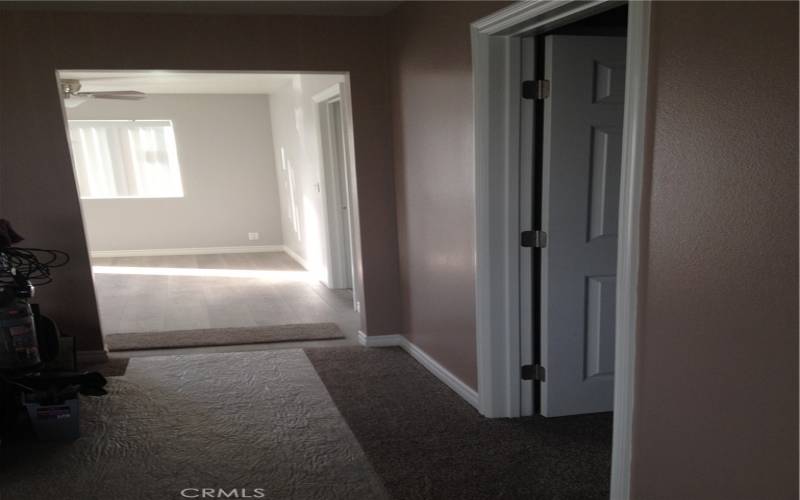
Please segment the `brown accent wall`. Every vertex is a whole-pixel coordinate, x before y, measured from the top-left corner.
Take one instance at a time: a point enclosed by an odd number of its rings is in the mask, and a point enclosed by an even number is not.
[[[473,108],[470,23],[506,6],[506,2],[409,2],[390,13],[391,37],[391,82],[394,131],[394,164],[396,180],[403,332],[415,344],[472,387],[477,387],[475,304],[474,179]]]
[[[692,499],[713,500],[798,498],[798,3],[727,2],[689,3],[657,2],[654,6],[652,61],[652,169],[645,193],[646,220],[637,354],[632,499]]]
[[[66,249],[74,258],[70,267],[54,272],[55,283],[41,289],[40,301],[66,332],[78,336],[80,349],[90,350],[102,348],[90,270],[55,76],[56,69],[273,70],[298,71],[349,71],[351,76],[363,264],[357,268],[357,279],[363,280],[363,299],[366,309],[365,325],[369,334],[397,332],[400,325],[394,185],[391,149],[391,132],[385,19],[376,17],[315,17],[219,15],[64,13],[0,11],[0,215],[13,221],[30,246]]]

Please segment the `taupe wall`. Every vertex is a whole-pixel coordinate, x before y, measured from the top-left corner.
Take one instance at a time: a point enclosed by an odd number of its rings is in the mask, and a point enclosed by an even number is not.
[[[645,195],[646,217],[636,375],[632,499],[666,499],[794,499],[798,493],[798,118],[798,11],[796,3],[729,2],[691,3],[658,2],[654,5],[651,175]]]
[[[793,3],[663,3],[654,5],[652,116],[644,214],[633,460],[633,499],[788,499],[797,497],[798,298],[797,5]],[[467,383],[475,384],[472,124],[468,21],[502,7],[498,4],[463,4],[448,10],[443,5],[415,3],[390,14],[393,128],[391,122],[385,24],[374,18],[282,18],[251,16],[5,15],[0,23],[0,207],[36,245],[65,248],[76,256],[76,264],[43,292],[59,320],[83,337],[83,348],[97,346],[93,296],[53,72],[55,68],[109,68],[351,70],[352,82],[369,333],[404,333]],[[401,273],[397,271],[394,185],[396,177]],[[402,328],[395,289],[402,289]],[[391,131],[394,135],[394,178],[391,167]]]
[[[181,173],[184,196],[179,198],[83,199],[81,203],[90,251],[97,251],[282,245],[283,241],[270,121],[269,97],[265,95],[174,95],[150,95],[141,101],[91,100],[67,111],[68,118],[78,120],[111,119],[166,119],[172,121]],[[248,232],[259,232],[259,239],[250,241]]]
[[[14,222],[31,246],[63,249],[74,256],[71,265],[54,273],[55,282],[39,290],[44,309],[57,320],[65,331],[78,337],[81,350],[102,348],[88,259],[55,76],[56,69],[122,69],[336,71],[349,71],[351,81],[362,254],[357,256],[356,280],[362,281],[362,327],[368,334],[396,332],[399,324],[397,245],[391,147],[391,130],[384,20],[376,17],[309,17],[244,15],[121,14],[0,11],[0,214]]]
[[[319,150],[320,134],[317,106],[313,99],[314,95],[345,80],[341,75],[306,75],[297,75],[293,80],[270,95],[270,103],[275,151],[275,160],[281,195],[281,208],[283,220],[283,237],[285,245],[303,259],[307,267],[322,281],[327,283],[328,258],[327,223],[323,206],[323,193],[322,156]]]
[[[396,181],[403,317],[403,331],[409,339],[469,385],[477,387],[475,311],[474,172],[472,76],[469,23],[506,6],[505,2],[410,2],[390,13],[391,39],[392,100],[394,131],[394,160]]]

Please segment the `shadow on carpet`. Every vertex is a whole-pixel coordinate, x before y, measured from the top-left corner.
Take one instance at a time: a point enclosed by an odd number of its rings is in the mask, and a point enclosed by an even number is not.
[[[531,417],[516,419],[486,419],[399,348],[330,347],[304,349],[307,355],[392,497],[399,500],[416,499],[607,499],[609,494],[612,424],[610,413],[558,418]]]
[[[153,349],[252,344],[297,341],[323,340],[345,338],[338,326],[334,323],[307,323],[250,327],[221,328],[171,331],[122,333],[106,335],[105,340],[110,351],[146,350]]]

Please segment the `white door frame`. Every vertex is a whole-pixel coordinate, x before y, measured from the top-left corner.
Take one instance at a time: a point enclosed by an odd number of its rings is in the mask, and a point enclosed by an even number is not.
[[[326,283],[329,288],[345,288],[345,284],[349,282],[352,287],[355,280],[353,268],[354,243],[352,239],[353,222],[349,216],[352,212],[352,182],[348,170],[348,159],[346,139],[347,118],[345,114],[344,91],[344,84],[338,83],[316,94],[312,98],[315,104],[318,124],[318,150],[320,154],[320,173],[324,227],[327,243],[327,270]],[[343,174],[346,185],[348,216],[347,224],[350,229],[345,235],[341,230],[345,221],[341,210],[337,203],[337,196],[332,196],[337,190],[338,176]],[[341,127],[342,137],[336,138],[331,135],[329,106],[335,102],[340,103]],[[334,150],[332,140],[343,139],[340,145],[345,164],[339,166],[339,159],[333,158]],[[347,243],[350,247],[350,262],[343,264]]]
[[[530,401],[523,400],[523,393],[531,394],[520,380],[520,367],[525,361],[521,344],[531,341],[523,338],[523,327],[530,323],[522,315],[520,275],[521,250],[518,233],[525,228],[520,213],[521,182],[529,182],[530,175],[522,165],[531,163],[521,148],[521,126],[530,132],[530,124],[521,122],[520,89],[524,69],[522,65],[522,35],[537,34],[622,4],[614,1],[540,1],[516,3],[472,24],[472,38],[475,122],[476,272],[476,309],[479,411],[489,417],[517,417],[530,412]],[[634,388],[634,374],[641,190],[643,168],[650,36],[650,2],[629,2],[627,43],[626,86],[620,197],[617,280],[614,425],[612,463],[611,499],[629,499],[631,434]]]

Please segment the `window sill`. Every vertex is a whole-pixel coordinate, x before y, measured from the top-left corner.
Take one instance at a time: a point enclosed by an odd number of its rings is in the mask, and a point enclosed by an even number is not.
[[[125,196],[103,197],[80,197],[80,200],[140,200],[163,199],[178,199],[185,198],[185,195],[176,195],[172,196]]]

